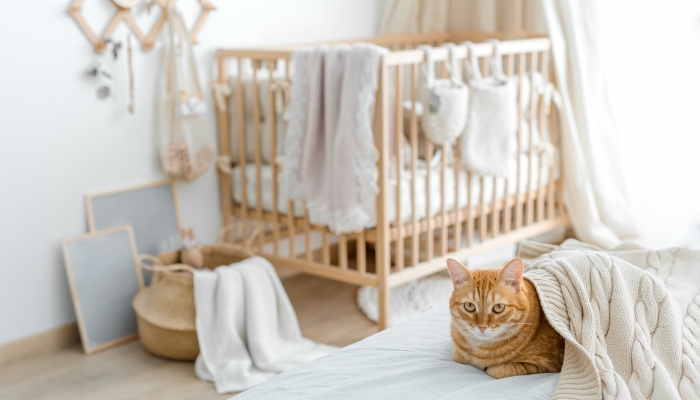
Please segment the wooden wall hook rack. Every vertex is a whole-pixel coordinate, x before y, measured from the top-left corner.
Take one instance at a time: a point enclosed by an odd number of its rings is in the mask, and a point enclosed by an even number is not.
[[[102,54],[106,48],[105,38],[110,38],[117,27],[123,21],[141,44],[144,51],[148,51],[153,48],[155,41],[167,18],[166,8],[175,6],[177,0],[154,0],[157,5],[161,8],[161,14],[147,34],[141,31],[134,19],[130,9],[122,7],[114,2],[110,1],[115,7],[116,11],[99,38],[96,34],[95,34],[85,20],[81,12],[83,4],[85,0],[74,0],[70,7],[68,12],[76,22],[93,46],[96,52]],[[194,44],[198,35],[201,30],[208,15],[215,8],[211,3],[206,0],[197,0],[201,6],[201,12],[191,31],[190,39]]]

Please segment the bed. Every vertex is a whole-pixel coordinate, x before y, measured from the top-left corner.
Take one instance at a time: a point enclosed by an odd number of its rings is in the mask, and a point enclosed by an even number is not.
[[[539,374],[507,378],[498,380],[492,378],[483,371],[471,366],[456,363],[452,358],[449,331],[450,315],[446,304],[435,308],[332,354],[282,374],[235,397],[236,400],[269,399],[464,399],[476,400],[481,399],[552,399],[560,374]]]

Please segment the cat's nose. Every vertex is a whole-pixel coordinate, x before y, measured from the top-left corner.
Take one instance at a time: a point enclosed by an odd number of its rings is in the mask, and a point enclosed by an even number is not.
[[[487,328],[487,326],[478,326],[479,330],[483,333]]]

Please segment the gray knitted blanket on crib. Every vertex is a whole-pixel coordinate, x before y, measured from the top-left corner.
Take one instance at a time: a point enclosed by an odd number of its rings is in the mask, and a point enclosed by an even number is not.
[[[518,255],[526,261],[526,276],[535,286],[549,323],[566,339],[565,359],[555,394],[554,399],[700,399],[700,251],[677,248],[653,252],[628,243],[607,251],[569,239],[559,247],[532,242],[522,242]]]

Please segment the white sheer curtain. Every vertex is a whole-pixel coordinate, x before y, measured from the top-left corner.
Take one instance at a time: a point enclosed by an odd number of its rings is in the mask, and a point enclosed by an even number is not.
[[[615,121],[611,111],[606,79],[601,58],[601,37],[598,22],[599,2],[595,0],[576,2],[564,0],[542,0],[542,7],[552,43],[552,52],[557,75],[557,82],[564,99],[566,119],[563,139],[563,155],[565,179],[565,200],[572,219],[575,232],[582,240],[606,247],[614,246],[622,239],[630,239],[636,236],[634,221],[628,199],[621,163],[619,139]]]
[[[538,0],[383,0],[379,30],[379,34],[388,35],[394,34],[457,31],[510,31],[521,28],[531,32],[546,32],[546,25]],[[520,7],[521,20],[516,22],[514,18],[516,12],[516,5]]]
[[[539,2],[541,0],[451,0],[449,6],[449,27],[451,31],[516,31],[520,29],[535,33],[546,33],[546,26]],[[520,17],[516,18],[517,13]]]
[[[700,248],[700,124],[700,10],[700,0],[669,0],[662,3],[651,0],[617,0],[601,3],[599,11],[600,29],[605,39],[601,44],[604,71],[608,78],[611,107],[616,117],[622,152],[622,166],[641,244],[648,247],[661,248],[676,246]]]
[[[567,0],[513,1],[471,0],[425,1],[386,0],[380,33],[401,33],[400,20],[409,14],[411,21],[420,21],[421,11],[431,16],[431,21],[442,21],[440,25],[411,23],[412,30],[402,32],[427,32],[423,27],[445,26],[451,31],[470,30],[513,30],[519,27],[525,30],[539,32],[547,30],[551,37],[558,84],[564,99],[565,114],[562,156],[565,176],[565,200],[576,234],[581,240],[605,247],[614,246],[622,240],[636,237],[634,222],[626,191],[619,154],[620,150],[615,121],[610,111],[606,79],[601,67],[600,52],[600,33],[598,25],[599,0],[572,2]],[[438,11],[447,13],[446,19],[437,16]],[[521,14],[521,20],[513,22],[513,15]],[[522,7],[516,14],[515,7]]]
[[[385,0],[383,4],[380,22],[379,33],[385,35],[412,33],[443,32],[448,30],[449,16],[448,11],[450,0]]]

